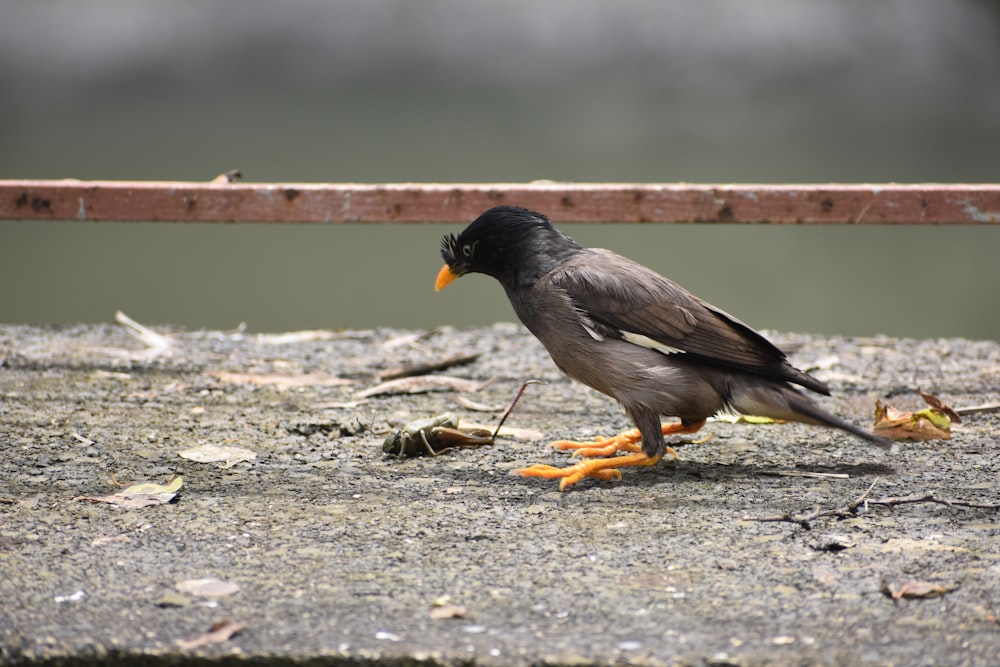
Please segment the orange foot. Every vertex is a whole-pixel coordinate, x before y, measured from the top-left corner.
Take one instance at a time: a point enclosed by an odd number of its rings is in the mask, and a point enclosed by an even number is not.
[[[563,440],[552,442],[549,446],[562,450],[575,450],[574,456],[589,457],[609,457],[619,452],[637,453],[641,451],[641,435],[638,429],[632,429],[608,438],[597,436],[594,441],[582,442]],[[664,436],[680,434],[695,433],[706,423],[702,421],[686,425],[679,422],[664,424],[661,429]],[[666,452],[675,458],[679,458],[678,453],[668,446]]]
[[[538,464],[514,471],[526,477],[539,477],[549,479],[560,478],[560,491],[572,485],[587,477],[608,481],[612,479],[621,479],[620,467],[633,466],[648,466],[655,465],[663,456],[651,457],[644,453],[640,452],[632,454],[607,458],[585,459],[569,467],[561,468],[542,464]]]
[[[560,491],[586,477],[608,481],[621,478],[621,471],[617,468],[632,466],[648,466],[656,464],[663,456],[650,457],[641,450],[641,435],[638,429],[633,429],[609,438],[598,437],[594,442],[556,441],[550,445],[563,450],[576,450],[574,455],[586,457],[582,461],[565,468],[539,464],[514,471],[526,477],[539,477],[549,479],[560,478]],[[663,425],[662,430],[663,435],[694,433],[704,426],[705,420],[688,424],[676,422]],[[676,452],[668,446],[665,452],[679,459]],[[622,456],[613,456],[619,452],[629,452]]]

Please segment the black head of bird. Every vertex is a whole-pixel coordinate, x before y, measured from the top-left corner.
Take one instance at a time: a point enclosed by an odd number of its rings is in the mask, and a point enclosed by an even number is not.
[[[496,278],[505,288],[532,283],[556,266],[567,257],[583,249],[575,241],[552,225],[547,216],[514,206],[498,206],[485,212],[457,236],[449,235],[443,236],[441,253],[445,262],[435,284],[436,290],[440,290],[455,279],[467,273],[481,273]]]

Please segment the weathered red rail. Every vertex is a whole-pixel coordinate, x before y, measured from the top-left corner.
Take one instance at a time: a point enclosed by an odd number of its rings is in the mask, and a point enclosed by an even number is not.
[[[124,221],[316,223],[467,222],[487,208],[505,202],[539,210],[558,222],[720,222],[724,223],[969,224],[1000,222],[1000,184],[851,184],[749,185],[634,184],[536,182],[524,184],[311,184],[90,181],[64,180],[0,180],[0,219]]]

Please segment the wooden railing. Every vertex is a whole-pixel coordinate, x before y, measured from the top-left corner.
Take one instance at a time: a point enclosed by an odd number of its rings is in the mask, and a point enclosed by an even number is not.
[[[230,183],[221,178],[211,182],[151,182],[52,180],[0,180],[0,219],[116,221],[318,223],[466,223],[489,207],[506,202],[541,211],[557,222],[723,223],[844,224],[975,224],[1000,222],[1000,184],[849,184],[755,185],[631,184],[538,182],[523,184],[316,184]]]

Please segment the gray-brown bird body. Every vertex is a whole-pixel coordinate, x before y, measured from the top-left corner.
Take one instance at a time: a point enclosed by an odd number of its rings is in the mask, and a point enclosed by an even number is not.
[[[514,207],[497,207],[483,214],[457,237],[446,237],[442,254],[451,273],[482,272],[500,280],[519,319],[543,344],[558,367],[569,376],[617,400],[642,434],[642,450],[650,456],[661,456],[667,448],[660,427],[660,416],[676,417],[686,424],[695,424],[724,410],[839,428],[887,449],[891,444],[817,407],[791,384],[824,394],[830,394],[824,383],[793,367],[777,347],[744,323],[696,297],[654,271],[608,250],[583,248],[550,224],[543,215]]]

